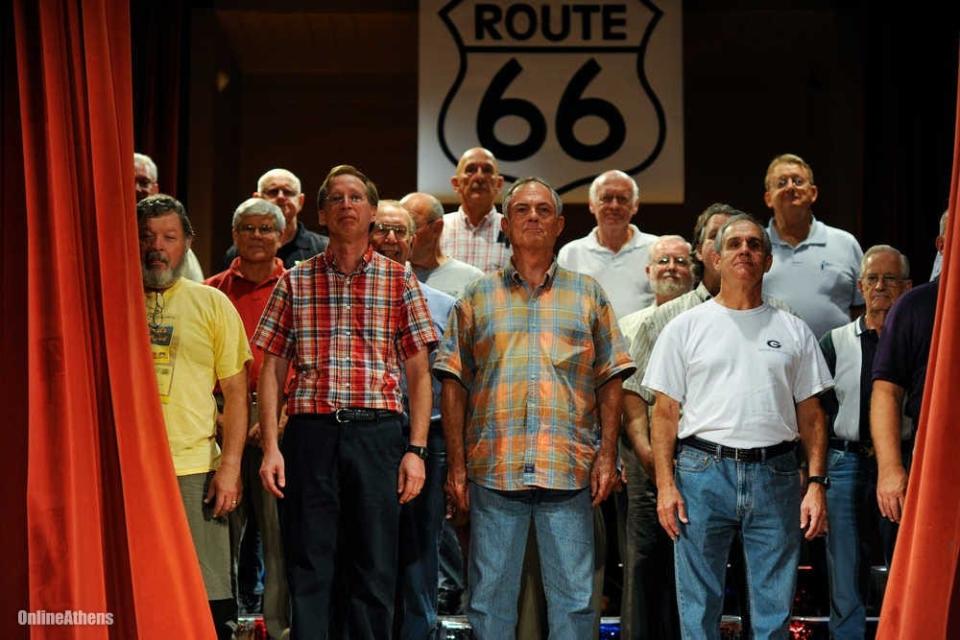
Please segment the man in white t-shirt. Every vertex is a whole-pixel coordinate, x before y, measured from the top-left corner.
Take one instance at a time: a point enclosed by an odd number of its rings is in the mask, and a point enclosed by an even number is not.
[[[752,629],[756,638],[787,637],[802,533],[808,540],[824,532],[826,524],[825,474],[826,427],[818,395],[834,385],[814,334],[803,321],[762,301],[762,278],[772,263],[770,238],[752,216],[731,216],[717,237],[717,255],[711,257],[722,279],[719,295],[677,317],[663,329],[654,349],[642,384],[656,393],[652,434],[660,523],[675,542],[676,580],[683,637],[719,638],[727,554],[734,536],[741,535],[746,560]],[[806,489],[801,486],[797,449],[798,435],[810,468]]]

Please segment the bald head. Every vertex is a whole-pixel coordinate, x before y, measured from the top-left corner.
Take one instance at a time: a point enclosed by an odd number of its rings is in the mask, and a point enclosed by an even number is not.
[[[415,192],[407,195],[401,200],[401,204],[409,213],[413,219],[417,230],[411,243],[411,252],[409,260],[413,265],[422,268],[434,268],[444,258],[439,245],[443,226],[443,207],[439,200],[431,194],[419,192]]]
[[[503,186],[503,178],[499,173],[497,162],[492,153],[482,147],[475,147],[464,152],[457,165],[456,173],[451,179],[451,183],[459,198],[463,208],[474,224],[478,223],[491,209],[496,198]]]
[[[420,227],[442,218],[444,214],[444,210],[441,202],[432,194],[420,192],[413,192],[403,197],[400,202],[415,218],[417,226]]]
[[[301,191],[301,183],[299,178],[287,169],[276,168],[268,171],[259,178],[257,185],[257,191],[253,193],[253,197],[257,197],[267,200],[280,208],[286,221],[286,230],[283,237],[284,242],[288,241],[296,232],[299,213],[302,209],[304,202],[304,195]]]

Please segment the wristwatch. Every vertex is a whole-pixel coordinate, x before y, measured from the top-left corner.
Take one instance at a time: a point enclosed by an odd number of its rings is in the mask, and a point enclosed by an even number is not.
[[[829,489],[831,485],[831,481],[829,476],[809,476],[807,480],[808,484],[813,483],[822,485],[825,489]]]
[[[417,446],[407,443],[404,453],[413,453],[425,461],[428,457],[428,451],[427,447]]]

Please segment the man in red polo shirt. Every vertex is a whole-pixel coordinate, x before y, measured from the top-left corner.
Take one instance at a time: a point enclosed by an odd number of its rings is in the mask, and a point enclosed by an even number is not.
[[[379,198],[374,183],[354,167],[343,165],[331,169],[317,194],[331,235],[327,250],[295,267],[280,277],[252,340],[266,352],[258,385],[264,458],[260,474],[264,485],[278,497],[293,612],[292,638],[390,639],[391,635],[397,571],[400,505],[416,497],[424,484],[426,448],[432,398],[427,351],[438,341],[425,300],[411,270],[371,250],[369,236]],[[281,447],[277,440],[277,422],[284,380],[290,365],[296,370],[286,405],[289,418]],[[406,375],[409,404],[410,440],[403,438],[400,374]]]
[[[256,391],[259,371],[263,358],[263,350],[254,346],[247,376],[250,402],[250,423],[241,468],[244,496],[238,509],[231,514],[231,552],[234,569],[237,569],[241,540],[259,530],[263,545],[264,579],[263,608],[264,621],[271,638],[278,638],[289,625],[287,588],[276,500],[259,482],[259,469],[262,462],[261,434],[256,405]],[[205,283],[224,292],[238,310],[248,339],[252,336],[275,284],[285,271],[283,262],[276,256],[285,225],[284,213],[277,205],[260,198],[250,198],[237,207],[232,219],[232,236],[238,254],[227,269],[207,279]],[[241,600],[253,594],[245,594],[240,578],[243,574],[242,568],[236,582]],[[251,526],[251,517],[255,518],[255,526]]]

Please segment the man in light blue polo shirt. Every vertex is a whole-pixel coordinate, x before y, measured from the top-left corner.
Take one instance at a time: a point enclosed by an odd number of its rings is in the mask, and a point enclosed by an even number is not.
[[[764,202],[774,211],[767,228],[773,247],[773,266],[764,279],[764,293],[787,303],[810,327],[818,338],[835,328],[846,324],[862,312],[864,300],[856,285],[863,253],[857,240],[850,233],[827,225],[813,217],[812,208],[818,194],[811,167],[801,158],[793,154],[782,154],[772,160],[766,172]]]

